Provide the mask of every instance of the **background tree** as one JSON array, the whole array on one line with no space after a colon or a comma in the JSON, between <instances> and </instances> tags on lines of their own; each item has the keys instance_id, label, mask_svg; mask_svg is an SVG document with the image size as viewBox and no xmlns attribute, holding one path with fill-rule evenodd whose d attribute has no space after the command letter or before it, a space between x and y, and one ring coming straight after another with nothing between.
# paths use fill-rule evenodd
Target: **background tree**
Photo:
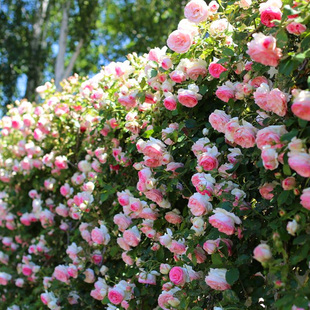
<instances>
[{"instance_id":1,"label":"background tree","mask_svg":"<svg viewBox=\"0 0 310 310\"><path fill-rule=\"evenodd\" d=\"M0 41L0 98L3 108L15 99L25 96L30 100L35 100L35 88L50 79L54 78L57 84L63 79L76 72L82 75L90 75L97 71L102 66L113 60L124 60L127 54L134 51L140 54L147 52L149 47L161 46L165 45L167 35L177 27L178 22L183 14L182 9L186 1L138 0L131 1L127 0L91 0L0 0L0 30L2 34Z\"/></svg>"}]
</instances>

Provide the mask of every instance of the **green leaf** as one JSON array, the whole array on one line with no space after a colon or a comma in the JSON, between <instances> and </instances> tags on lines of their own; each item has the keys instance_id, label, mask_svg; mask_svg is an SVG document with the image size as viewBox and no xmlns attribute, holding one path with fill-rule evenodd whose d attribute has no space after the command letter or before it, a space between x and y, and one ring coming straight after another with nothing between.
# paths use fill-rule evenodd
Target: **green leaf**
<instances>
[{"instance_id":1,"label":"green leaf","mask_svg":"<svg viewBox=\"0 0 310 310\"><path fill-rule=\"evenodd\" d=\"M106 193L102 193L100 197L100 199L102 202L106 201L109 197L109 193L105 192Z\"/></svg>"},{"instance_id":2,"label":"green leaf","mask_svg":"<svg viewBox=\"0 0 310 310\"><path fill-rule=\"evenodd\" d=\"M290 168L288 164L284 164L283 169L283 173L288 176L292 175L291 169Z\"/></svg>"},{"instance_id":3,"label":"green leaf","mask_svg":"<svg viewBox=\"0 0 310 310\"><path fill-rule=\"evenodd\" d=\"M299 62L290 58L280 62L279 69L279 71L280 73L285 75L288 76L299 66Z\"/></svg>"},{"instance_id":4,"label":"green leaf","mask_svg":"<svg viewBox=\"0 0 310 310\"><path fill-rule=\"evenodd\" d=\"M188 128L195 128L197 126L197 122L196 121L192 119L188 119L187 121L186 119L185 126Z\"/></svg>"},{"instance_id":5,"label":"green leaf","mask_svg":"<svg viewBox=\"0 0 310 310\"><path fill-rule=\"evenodd\" d=\"M220 254L216 253L211 255L212 263L215 265L222 265L222 260Z\"/></svg>"},{"instance_id":6,"label":"green leaf","mask_svg":"<svg viewBox=\"0 0 310 310\"><path fill-rule=\"evenodd\" d=\"M147 139L151 137L154 132L154 129L150 129L150 130L145 131L142 136L145 138L147 138Z\"/></svg>"},{"instance_id":7,"label":"green leaf","mask_svg":"<svg viewBox=\"0 0 310 310\"><path fill-rule=\"evenodd\" d=\"M226 273L226 281L229 283L227 284L233 285L239 278L239 270L236 268L235 268L228 270Z\"/></svg>"},{"instance_id":8,"label":"green leaf","mask_svg":"<svg viewBox=\"0 0 310 310\"><path fill-rule=\"evenodd\" d=\"M303 120L299 118L298 121L298 123L301 128L305 128L307 126L308 122L307 120Z\"/></svg>"},{"instance_id":9,"label":"green leaf","mask_svg":"<svg viewBox=\"0 0 310 310\"><path fill-rule=\"evenodd\" d=\"M278 33L276 37L277 41L277 47L282 48L284 48L288 41L288 37L286 31L287 30L281 29Z\"/></svg>"},{"instance_id":10,"label":"green leaf","mask_svg":"<svg viewBox=\"0 0 310 310\"><path fill-rule=\"evenodd\" d=\"M151 78L156 77L158 74L157 70L153 69L151 71Z\"/></svg>"},{"instance_id":11,"label":"green leaf","mask_svg":"<svg viewBox=\"0 0 310 310\"><path fill-rule=\"evenodd\" d=\"M294 128L293 130L281 136L281 142L287 141L291 141L292 139L292 138L296 137L299 131L298 129Z\"/></svg>"},{"instance_id":12,"label":"green leaf","mask_svg":"<svg viewBox=\"0 0 310 310\"><path fill-rule=\"evenodd\" d=\"M225 46L222 50L223 55L228 56L234 56L234 51L231 49L226 47Z\"/></svg>"},{"instance_id":13,"label":"green leaf","mask_svg":"<svg viewBox=\"0 0 310 310\"><path fill-rule=\"evenodd\" d=\"M203 95L208 91L208 87L205 83L203 86L202 84L199 88L199 92L202 96Z\"/></svg>"},{"instance_id":14,"label":"green leaf","mask_svg":"<svg viewBox=\"0 0 310 310\"><path fill-rule=\"evenodd\" d=\"M278 195L277 201L280 206L284 204L286 201L287 203L287 200L290 195L290 191L285 191L283 190L279 196Z\"/></svg>"}]
</instances>

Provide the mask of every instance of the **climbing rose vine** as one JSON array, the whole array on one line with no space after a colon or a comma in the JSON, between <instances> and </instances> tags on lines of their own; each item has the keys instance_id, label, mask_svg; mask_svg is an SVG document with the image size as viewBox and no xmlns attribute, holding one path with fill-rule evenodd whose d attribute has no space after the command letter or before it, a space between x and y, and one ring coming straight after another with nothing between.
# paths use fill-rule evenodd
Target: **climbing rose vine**
<instances>
[{"instance_id":1,"label":"climbing rose vine","mask_svg":"<svg viewBox=\"0 0 310 310\"><path fill-rule=\"evenodd\" d=\"M0 154L0 287L1 309L13 310L34 309L157 309L226 310L239 309L309 309L310 295L309 273L310 245L310 98L309 84L310 6L309 1L214 1L192 0L185 6L184 17L167 39L167 47L150 49L143 57L131 53L125 62L112 62L91 79L75 75L62 82L63 92L57 92L53 83L48 82L36 89L42 99L42 103L32 103L24 99L8 107L8 113L1 119Z\"/></svg>"}]
</instances>

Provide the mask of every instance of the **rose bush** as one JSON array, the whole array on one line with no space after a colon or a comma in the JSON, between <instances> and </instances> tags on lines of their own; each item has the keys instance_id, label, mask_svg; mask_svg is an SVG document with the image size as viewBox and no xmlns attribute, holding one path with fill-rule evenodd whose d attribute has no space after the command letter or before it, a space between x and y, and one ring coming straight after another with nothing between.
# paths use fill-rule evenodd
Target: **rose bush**
<instances>
[{"instance_id":1,"label":"rose bush","mask_svg":"<svg viewBox=\"0 0 310 310\"><path fill-rule=\"evenodd\" d=\"M74 75L62 83L63 92L56 92L54 84L49 82L37 89L42 99L41 104L31 103L24 99L9 106L7 115L1 119L0 156L0 273L1 309L193 309L309 309L310 296L309 273L310 233L310 159L309 58L310 54L309 1L243 1L237 2L192 0L185 6L185 17L167 39L167 45L175 53L167 53L167 47L152 49L142 57L132 53L125 62L112 62L91 79Z\"/></svg>"}]
</instances>

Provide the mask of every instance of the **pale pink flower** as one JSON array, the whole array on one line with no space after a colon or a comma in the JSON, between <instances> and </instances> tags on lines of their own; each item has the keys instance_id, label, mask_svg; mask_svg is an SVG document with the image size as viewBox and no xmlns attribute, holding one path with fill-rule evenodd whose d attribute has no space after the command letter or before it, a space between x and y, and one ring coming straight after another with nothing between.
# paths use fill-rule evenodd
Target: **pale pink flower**
<instances>
[{"instance_id":1,"label":"pale pink flower","mask_svg":"<svg viewBox=\"0 0 310 310\"><path fill-rule=\"evenodd\" d=\"M289 166L294 170L300 175L307 178L310 177L310 154L302 152L298 153L296 152L291 152L289 153L288 154L289 157L288 162Z\"/></svg>"},{"instance_id":2,"label":"pale pink flower","mask_svg":"<svg viewBox=\"0 0 310 310\"><path fill-rule=\"evenodd\" d=\"M303 207L309 210L310 210L310 188L305 188L307 189L304 189L301 196L300 197L301 202L300 200L300 202Z\"/></svg>"},{"instance_id":3,"label":"pale pink flower","mask_svg":"<svg viewBox=\"0 0 310 310\"><path fill-rule=\"evenodd\" d=\"M188 207L190 208L191 212L194 216L201 216L206 214L213 210L212 205L209 201L209 199L210 199L208 195L203 195L199 193L195 193L189 198Z\"/></svg>"},{"instance_id":4,"label":"pale pink flower","mask_svg":"<svg viewBox=\"0 0 310 310\"><path fill-rule=\"evenodd\" d=\"M304 120L310 121L310 91L300 91L293 101L293 104L291 108L293 113L298 117Z\"/></svg>"},{"instance_id":5,"label":"pale pink flower","mask_svg":"<svg viewBox=\"0 0 310 310\"><path fill-rule=\"evenodd\" d=\"M275 186L271 183L264 183L259 189L259 191L262 197L267 200L271 200L274 196L274 194L272 192Z\"/></svg>"},{"instance_id":6,"label":"pale pink flower","mask_svg":"<svg viewBox=\"0 0 310 310\"><path fill-rule=\"evenodd\" d=\"M254 259L255 259L260 262L263 263L268 261L272 258L272 254L270 248L267 244L260 244L255 248L253 254L254 252Z\"/></svg>"},{"instance_id":7,"label":"pale pink flower","mask_svg":"<svg viewBox=\"0 0 310 310\"><path fill-rule=\"evenodd\" d=\"M227 269L217 269L211 268L208 274L205 279L206 284L212 288L216 290L225 290L230 289L230 285L227 283L226 279L226 275Z\"/></svg>"},{"instance_id":8,"label":"pale pink flower","mask_svg":"<svg viewBox=\"0 0 310 310\"><path fill-rule=\"evenodd\" d=\"M136 227L138 226L135 226L129 229L124 231L123 236L125 242L130 246L135 247L139 244L141 240L141 236L138 228Z\"/></svg>"},{"instance_id":9,"label":"pale pink flower","mask_svg":"<svg viewBox=\"0 0 310 310\"><path fill-rule=\"evenodd\" d=\"M167 42L168 47L175 52L180 53L178 54L186 53L190 48L193 42L193 39L190 33L186 31L180 30L174 30L169 36Z\"/></svg>"},{"instance_id":10,"label":"pale pink flower","mask_svg":"<svg viewBox=\"0 0 310 310\"><path fill-rule=\"evenodd\" d=\"M210 114L209 119L209 121L212 127L219 132L225 133L225 125L230 121L231 117L232 116L228 115L223 111L219 110L215 110L214 112Z\"/></svg>"},{"instance_id":11,"label":"pale pink flower","mask_svg":"<svg viewBox=\"0 0 310 310\"><path fill-rule=\"evenodd\" d=\"M209 219L209 223L214 227L218 229L219 231L224 233L228 235L232 235L235 231L235 224L241 224L241 219L232 213L220 208L216 208L213 212L214 212L214 216L213 214Z\"/></svg>"},{"instance_id":12,"label":"pale pink flower","mask_svg":"<svg viewBox=\"0 0 310 310\"><path fill-rule=\"evenodd\" d=\"M199 23L207 20L209 15L209 10L208 6L204 0L192 0L185 6L184 10L184 14L185 16L190 22Z\"/></svg>"},{"instance_id":13,"label":"pale pink flower","mask_svg":"<svg viewBox=\"0 0 310 310\"><path fill-rule=\"evenodd\" d=\"M277 66L282 55L281 49L276 47L276 39L271 36L266 36L261 33L254 33L253 36L254 40L248 43L248 48L247 52L250 56L252 60L267 66L271 66L275 67Z\"/></svg>"}]
</instances>

